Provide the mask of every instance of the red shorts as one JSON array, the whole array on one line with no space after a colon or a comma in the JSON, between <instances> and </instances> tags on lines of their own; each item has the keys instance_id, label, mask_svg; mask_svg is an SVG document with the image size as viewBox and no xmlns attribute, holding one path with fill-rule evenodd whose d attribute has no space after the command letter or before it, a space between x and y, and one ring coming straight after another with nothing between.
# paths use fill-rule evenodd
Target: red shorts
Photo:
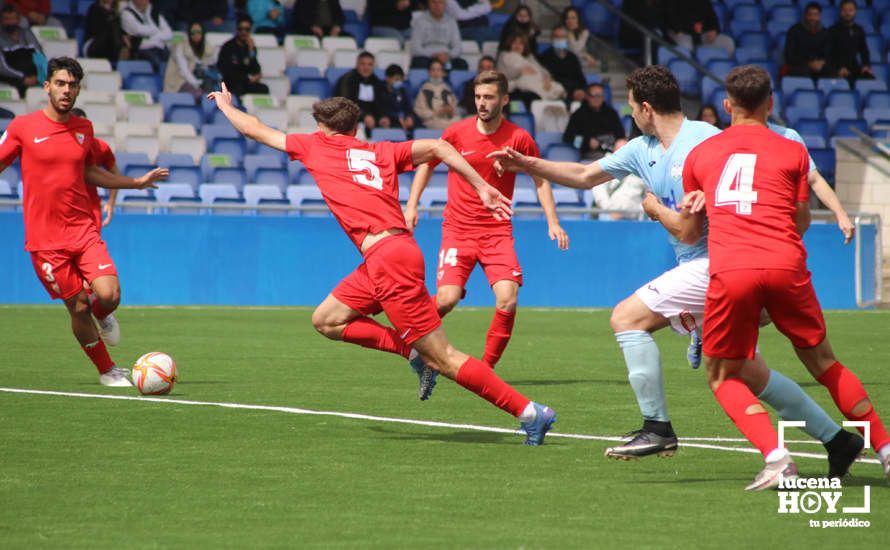
<instances>
[{"instance_id":1,"label":"red shorts","mask_svg":"<svg viewBox=\"0 0 890 550\"><path fill-rule=\"evenodd\" d=\"M703 328L703 352L706 356L729 359L754 358L762 309L766 309L775 326L798 348L810 348L819 344L827 336L823 314L811 282L810 271L802 272L777 269L743 269L720 272L711 275L706 298Z\"/></svg>"},{"instance_id":2,"label":"red shorts","mask_svg":"<svg viewBox=\"0 0 890 550\"><path fill-rule=\"evenodd\" d=\"M339 283L332 292L333 296L352 309L364 315L374 315L383 311L404 341L409 345L438 328L442 323L425 285L425 271L422 253L413 238L408 233L385 238L376 243L364 253L364 261L359 267Z\"/></svg>"},{"instance_id":3,"label":"red shorts","mask_svg":"<svg viewBox=\"0 0 890 550\"><path fill-rule=\"evenodd\" d=\"M91 283L95 279L102 276L117 276L116 268L110 256L103 240L97 239L80 248L57 250L31 251L31 260L36 273L52 299L59 299L66 300L78 294L83 288L83 282Z\"/></svg>"},{"instance_id":4,"label":"red shorts","mask_svg":"<svg viewBox=\"0 0 890 550\"><path fill-rule=\"evenodd\" d=\"M516 253L512 234L478 234L460 235L452 231L444 230L438 258L437 287L452 285L464 287L477 262L481 265L491 286L502 280L514 281L522 286L522 273Z\"/></svg>"}]
</instances>

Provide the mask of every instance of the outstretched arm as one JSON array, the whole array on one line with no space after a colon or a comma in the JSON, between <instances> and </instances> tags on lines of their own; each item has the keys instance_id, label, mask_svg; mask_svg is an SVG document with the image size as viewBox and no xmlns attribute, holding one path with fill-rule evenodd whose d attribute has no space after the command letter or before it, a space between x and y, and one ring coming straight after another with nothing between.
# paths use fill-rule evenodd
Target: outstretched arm
<instances>
[{"instance_id":1,"label":"outstretched arm","mask_svg":"<svg viewBox=\"0 0 890 550\"><path fill-rule=\"evenodd\" d=\"M551 240L556 240L559 250L567 250L569 246L569 237L559 223L554 199L552 189L548 181L539 177L533 176L539 201L545 214L548 224L548 234Z\"/></svg>"},{"instance_id":2,"label":"outstretched arm","mask_svg":"<svg viewBox=\"0 0 890 550\"><path fill-rule=\"evenodd\" d=\"M475 189L483 204L493 215L497 220L508 219L512 216L511 201L484 180L449 142L441 139L424 139L412 141L412 159L415 166L437 158L464 178Z\"/></svg>"},{"instance_id":3,"label":"outstretched arm","mask_svg":"<svg viewBox=\"0 0 890 550\"><path fill-rule=\"evenodd\" d=\"M102 208L103 216L102 226L106 226L110 224L112 220L118 192L118 189L111 189L109 193L108 197ZM112 166L110 171L115 174L121 174L116 164Z\"/></svg>"},{"instance_id":4,"label":"outstretched arm","mask_svg":"<svg viewBox=\"0 0 890 550\"><path fill-rule=\"evenodd\" d=\"M223 81L221 91L208 93L208 98L216 102L217 106L223 113L233 126L237 130L246 137L281 151L286 151L286 134L280 131L267 126L256 117L241 111L232 104L232 96Z\"/></svg>"},{"instance_id":5,"label":"outstretched arm","mask_svg":"<svg viewBox=\"0 0 890 550\"><path fill-rule=\"evenodd\" d=\"M169 171L165 168L156 168L148 172L137 178L124 176L107 171L94 165L87 165L85 169L85 181L89 184L99 187L104 187L110 189L137 189L156 188L155 182L167 179Z\"/></svg>"},{"instance_id":6,"label":"outstretched arm","mask_svg":"<svg viewBox=\"0 0 890 550\"><path fill-rule=\"evenodd\" d=\"M404 213L406 224L412 232L416 226L418 221L418 207L420 198L428 183L433 170L427 162L416 167L415 173Z\"/></svg>"},{"instance_id":7,"label":"outstretched arm","mask_svg":"<svg viewBox=\"0 0 890 550\"><path fill-rule=\"evenodd\" d=\"M495 160L495 168L500 172L507 170L516 172L521 171L562 185L579 189L588 189L614 179L611 175L602 170L598 162L587 164L551 161L522 154L509 146L502 150L490 153L487 157Z\"/></svg>"},{"instance_id":8,"label":"outstretched arm","mask_svg":"<svg viewBox=\"0 0 890 550\"><path fill-rule=\"evenodd\" d=\"M675 211L662 203L652 191L647 191L642 204L643 211L653 220L662 224L669 233L685 244L695 244L701 237L703 226L702 220L704 216L704 211L692 213L689 208L680 207L680 211Z\"/></svg>"},{"instance_id":9,"label":"outstretched arm","mask_svg":"<svg viewBox=\"0 0 890 550\"><path fill-rule=\"evenodd\" d=\"M835 214L838 226L844 236L844 244L848 244L853 238L855 231L855 227L849 218L845 210L841 204L836 194L818 170L811 170L808 175L808 182L813 192L824 205Z\"/></svg>"}]
</instances>

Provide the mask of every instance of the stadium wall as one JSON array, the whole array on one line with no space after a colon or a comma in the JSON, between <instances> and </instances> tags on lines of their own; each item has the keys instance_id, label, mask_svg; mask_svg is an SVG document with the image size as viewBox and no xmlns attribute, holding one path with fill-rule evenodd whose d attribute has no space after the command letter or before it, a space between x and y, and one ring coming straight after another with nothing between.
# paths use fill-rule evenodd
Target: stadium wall
<instances>
[{"instance_id":1,"label":"stadium wall","mask_svg":"<svg viewBox=\"0 0 890 550\"><path fill-rule=\"evenodd\" d=\"M360 257L333 218L257 216L120 214L104 233L122 280L124 305L194 304L221 305L313 305L321 301L334 285L360 263ZM660 225L653 222L564 220L563 226L571 237L570 249L562 253L548 237L546 223L538 219L515 219L515 236L525 282L519 298L522 306L557 307L610 307L644 283L673 266L673 255ZM835 225L814 224L806 235L810 269L823 308L856 308L854 281L854 247L844 245ZM48 297L33 272L28 253L23 250L24 233L20 212L0 212L0 234L4 235L0 256L0 303L49 303ZM434 290L441 220L421 219L416 235L427 262L427 283ZM464 305L491 306L494 300L481 270L476 268L470 280ZM875 235L874 227L862 227L863 251L873 250ZM865 262L864 289L873 284L874 263Z\"/></svg>"}]
</instances>

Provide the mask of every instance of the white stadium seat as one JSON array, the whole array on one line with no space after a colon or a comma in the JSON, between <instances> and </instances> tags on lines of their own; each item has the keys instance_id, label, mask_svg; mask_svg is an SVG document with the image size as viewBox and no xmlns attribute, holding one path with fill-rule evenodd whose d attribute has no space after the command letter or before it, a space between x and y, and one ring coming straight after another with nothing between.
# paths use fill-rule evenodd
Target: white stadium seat
<instances>
[{"instance_id":1,"label":"white stadium seat","mask_svg":"<svg viewBox=\"0 0 890 550\"><path fill-rule=\"evenodd\" d=\"M474 40L462 40L461 45L461 55L464 56L468 54L480 53L481 51L478 43Z\"/></svg>"},{"instance_id":2,"label":"white stadium seat","mask_svg":"<svg viewBox=\"0 0 890 550\"><path fill-rule=\"evenodd\" d=\"M247 111L248 113L255 114L258 109L263 108L273 108L277 107L281 104L278 99L270 95L264 94L246 94L242 96L242 103Z\"/></svg>"},{"instance_id":3,"label":"white stadium seat","mask_svg":"<svg viewBox=\"0 0 890 550\"><path fill-rule=\"evenodd\" d=\"M199 164L203 156L206 152L206 144L204 138L199 136L194 137L186 136L174 136L170 138L168 151L178 153L191 155L195 164Z\"/></svg>"},{"instance_id":4,"label":"white stadium seat","mask_svg":"<svg viewBox=\"0 0 890 550\"><path fill-rule=\"evenodd\" d=\"M281 200L283 196L280 188L274 185L264 184L249 184L244 186L243 190L243 194L246 204L251 205L257 205L261 199Z\"/></svg>"},{"instance_id":5,"label":"white stadium seat","mask_svg":"<svg viewBox=\"0 0 890 550\"><path fill-rule=\"evenodd\" d=\"M163 120L163 109L161 105L157 104L152 104L148 105L130 105L128 109L128 114L127 118L130 120L137 120L142 123L149 124L156 128Z\"/></svg>"},{"instance_id":6,"label":"white stadium seat","mask_svg":"<svg viewBox=\"0 0 890 550\"><path fill-rule=\"evenodd\" d=\"M407 52L401 51L391 51L385 50L380 52L376 55L375 64L378 67L385 68L392 64L400 65L407 76L410 67L410 56Z\"/></svg>"},{"instance_id":7,"label":"white stadium seat","mask_svg":"<svg viewBox=\"0 0 890 550\"><path fill-rule=\"evenodd\" d=\"M66 39L64 40L49 40L41 41L44 55L49 59L56 57L69 57L76 58L78 54L78 45L76 40L70 39L71 40Z\"/></svg>"},{"instance_id":8,"label":"white stadium seat","mask_svg":"<svg viewBox=\"0 0 890 550\"><path fill-rule=\"evenodd\" d=\"M108 101L108 102L99 103L85 102L78 104L84 110L91 121L104 124L115 125L117 118L117 110L115 106L112 102Z\"/></svg>"},{"instance_id":9,"label":"white stadium seat","mask_svg":"<svg viewBox=\"0 0 890 550\"><path fill-rule=\"evenodd\" d=\"M160 150L165 151L169 151L171 137L180 136L193 137L197 135L195 127L191 124L173 123L161 123L158 128L157 132Z\"/></svg>"},{"instance_id":10,"label":"white stadium seat","mask_svg":"<svg viewBox=\"0 0 890 550\"><path fill-rule=\"evenodd\" d=\"M279 46L275 35L271 34L252 34L252 36L256 49L265 48L279 48Z\"/></svg>"},{"instance_id":11,"label":"white stadium seat","mask_svg":"<svg viewBox=\"0 0 890 550\"><path fill-rule=\"evenodd\" d=\"M112 72L113 69L109 60L104 58L91 58L79 57L77 60L83 69L85 74L93 72Z\"/></svg>"},{"instance_id":12,"label":"white stadium seat","mask_svg":"<svg viewBox=\"0 0 890 550\"><path fill-rule=\"evenodd\" d=\"M297 55L300 50L307 49L320 49L321 45L319 39L313 35L285 35L284 46L286 57L288 61L288 65L297 65Z\"/></svg>"},{"instance_id":13,"label":"white stadium seat","mask_svg":"<svg viewBox=\"0 0 890 550\"><path fill-rule=\"evenodd\" d=\"M86 73L82 83L84 89L89 90L101 91L115 93L121 89L121 78L119 73L115 72L109 73Z\"/></svg>"},{"instance_id":14,"label":"white stadium seat","mask_svg":"<svg viewBox=\"0 0 890 550\"><path fill-rule=\"evenodd\" d=\"M290 92L291 84L289 79L285 76L266 76L265 73L261 82L265 84L269 87L269 94L278 100L283 100Z\"/></svg>"},{"instance_id":15,"label":"white stadium seat","mask_svg":"<svg viewBox=\"0 0 890 550\"><path fill-rule=\"evenodd\" d=\"M354 49L353 50L347 49L341 49L333 52L331 59L331 66L335 67L352 68L356 66L358 56L361 51Z\"/></svg>"},{"instance_id":16,"label":"white stadium seat","mask_svg":"<svg viewBox=\"0 0 890 550\"><path fill-rule=\"evenodd\" d=\"M309 95L288 95L285 101L285 107L289 117L289 124L298 124L299 120L299 111L303 109L311 109L314 103L320 100L320 97Z\"/></svg>"},{"instance_id":17,"label":"white stadium seat","mask_svg":"<svg viewBox=\"0 0 890 550\"><path fill-rule=\"evenodd\" d=\"M184 183L166 183L160 182L158 187L154 192L156 200L161 203L168 203L173 198L194 198L195 194L190 184Z\"/></svg>"},{"instance_id":18,"label":"white stadium seat","mask_svg":"<svg viewBox=\"0 0 890 550\"><path fill-rule=\"evenodd\" d=\"M534 117L536 132L550 131L559 132L563 132L567 126L569 115L564 102L556 100L546 100L538 99L531 102L531 111Z\"/></svg>"},{"instance_id":19,"label":"white stadium seat","mask_svg":"<svg viewBox=\"0 0 890 550\"><path fill-rule=\"evenodd\" d=\"M61 40L67 40L68 36L66 30L62 27L57 27L33 25L30 28L32 32L41 44L48 40L52 40L56 41Z\"/></svg>"},{"instance_id":20,"label":"white stadium seat","mask_svg":"<svg viewBox=\"0 0 890 550\"><path fill-rule=\"evenodd\" d=\"M149 157L150 162L154 163L159 151L159 145L157 137L153 136L136 136L130 135L125 138L123 150L130 152L143 152Z\"/></svg>"},{"instance_id":21,"label":"white stadium seat","mask_svg":"<svg viewBox=\"0 0 890 550\"><path fill-rule=\"evenodd\" d=\"M296 51L293 64L295 65L311 67L316 67L323 74L329 65L330 54L327 50L321 49L308 49L304 48Z\"/></svg>"},{"instance_id":22,"label":"white stadium seat","mask_svg":"<svg viewBox=\"0 0 890 550\"><path fill-rule=\"evenodd\" d=\"M322 38L321 47L329 52L334 52L337 50L347 49L354 50L359 49L355 39L355 38L347 36L326 36Z\"/></svg>"},{"instance_id":23,"label":"white stadium seat","mask_svg":"<svg viewBox=\"0 0 890 550\"><path fill-rule=\"evenodd\" d=\"M234 37L234 35L230 33L220 32L207 32L205 35L205 41L207 45L212 47L218 49L225 43Z\"/></svg>"},{"instance_id":24,"label":"white stadium seat","mask_svg":"<svg viewBox=\"0 0 890 550\"><path fill-rule=\"evenodd\" d=\"M374 37L368 37L364 44L364 49L376 56L380 52L386 50L393 51L397 51L401 49L401 45L398 39L394 38Z\"/></svg>"},{"instance_id":25,"label":"white stadium seat","mask_svg":"<svg viewBox=\"0 0 890 550\"><path fill-rule=\"evenodd\" d=\"M118 118L124 120L128 118L127 114L131 106L140 105L150 105L154 103L152 96L149 92L142 90L120 90L115 95L115 103L117 107Z\"/></svg>"},{"instance_id":26,"label":"white stadium seat","mask_svg":"<svg viewBox=\"0 0 890 550\"><path fill-rule=\"evenodd\" d=\"M198 192L201 199L204 204L212 204L215 200L220 198L227 199L237 199L241 198L237 188L232 184L205 183L200 186Z\"/></svg>"},{"instance_id":27,"label":"white stadium seat","mask_svg":"<svg viewBox=\"0 0 890 550\"><path fill-rule=\"evenodd\" d=\"M282 108L259 108L255 113L256 116L267 125L280 130L283 131L288 127L288 113L286 109Z\"/></svg>"},{"instance_id":28,"label":"white stadium seat","mask_svg":"<svg viewBox=\"0 0 890 550\"><path fill-rule=\"evenodd\" d=\"M81 89L78 98L78 103L111 103L114 101L115 93L113 92L94 90Z\"/></svg>"},{"instance_id":29,"label":"white stadium seat","mask_svg":"<svg viewBox=\"0 0 890 550\"><path fill-rule=\"evenodd\" d=\"M271 47L261 47L257 45L257 60L261 67L263 75L275 76L284 74L286 66L286 59L284 50L277 46ZM274 43L274 36L270 35L266 35L273 39Z\"/></svg>"}]
</instances>

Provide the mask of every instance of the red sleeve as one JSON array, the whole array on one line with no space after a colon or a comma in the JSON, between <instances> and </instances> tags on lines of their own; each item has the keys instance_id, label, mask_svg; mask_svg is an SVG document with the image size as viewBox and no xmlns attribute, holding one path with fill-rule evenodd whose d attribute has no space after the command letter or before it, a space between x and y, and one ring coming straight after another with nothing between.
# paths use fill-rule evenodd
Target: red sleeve
<instances>
[{"instance_id":1,"label":"red sleeve","mask_svg":"<svg viewBox=\"0 0 890 550\"><path fill-rule=\"evenodd\" d=\"M808 202L809 198L809 185L808 178L810 166L809 159L809 155L806 149L803 145L799 145L800 168L797 192L797 202Z\"/></svg>"},{"instance_id":2,"label":"red sleeve","mask_svg":"<svg viewBox=\"0 0 890 550\"><path fill-rule=\"evenodd\" d=\"M405 142L392 143L394 165L398 173L408 172L414 170L413 156L412 152L413 146L413 141L403 141Z\"/></svg>"},{"instance_id":3,"label":"red sleeve","mask_svg":"<svg viewBox=\"0 0 890 550\"><path fill-rule=\"evenodd\" d=\"M0 164L7 166L14 162L21 152L21 141L19 133L19 124L15 118L10 124L0 138Z\"/></svg>"},{"instance_id":4,"label":"red sleeve","mask_svg":"<svg viewBox=\"0 0 890 550\"><path fill-rule=\"evenodd\" d=\"M540 157L540 152L536 143L529 134L525 130L519 129L517 133L516 146L516 150L521 153L528 156Z\"/></svg>"},{"instance_id":5,"label":"red sleeve","mask_svg":"<svg viewBox=\"0 0 890 550\"><path fill-rule=\"evenodd\" d=\"M695 176L694 167L697 147L688 154L684 162L683 175L682 177L683 181L684 191L688 193L695 190L701 190L702 186Z\"/></svg>"},{"instance_id":6,"label":"red sleeve","mask_svg":"<svg viewBox=\"0 0 890 550\"><path fill-rule=\"evenodd\" d=\"M286 137L286 150L291 160L302 160L307 154L311 147L311 145L314 140L314 134L288 134Z\"/></svg>"}]
</instances>

